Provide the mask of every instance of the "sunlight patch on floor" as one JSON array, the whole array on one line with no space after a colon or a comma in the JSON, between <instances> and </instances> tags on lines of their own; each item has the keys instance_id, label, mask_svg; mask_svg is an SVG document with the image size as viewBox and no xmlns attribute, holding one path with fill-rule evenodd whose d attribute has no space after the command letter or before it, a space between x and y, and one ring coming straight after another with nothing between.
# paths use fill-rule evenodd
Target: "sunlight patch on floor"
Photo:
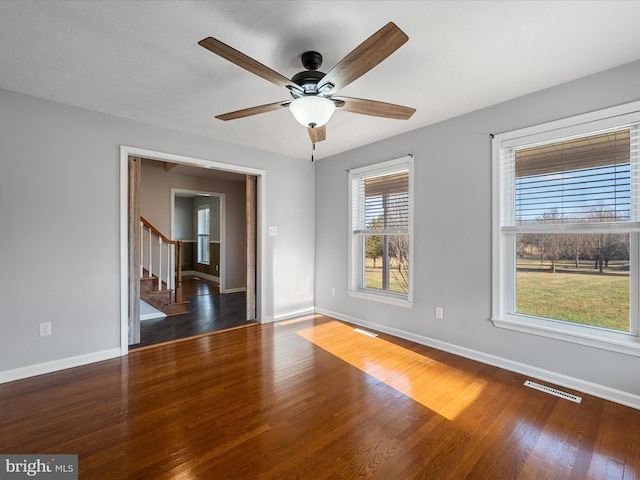
<instances>
[{"instance_id":1,"label":"sunlight patch on floor","mask_svg":"<svg viewBox=\"0 0 640 480\"><path fill-rule=\"evenodd\" d=\"M454 368L425 356L399 346L378 337L370 337L357 332L351 327L336 321L331 321L300 330L297 334L319 347L348 363L450 420L454 419L479 396L485 387L486 382L477 380L474 375Z\"/></svg>"}]
</instances>

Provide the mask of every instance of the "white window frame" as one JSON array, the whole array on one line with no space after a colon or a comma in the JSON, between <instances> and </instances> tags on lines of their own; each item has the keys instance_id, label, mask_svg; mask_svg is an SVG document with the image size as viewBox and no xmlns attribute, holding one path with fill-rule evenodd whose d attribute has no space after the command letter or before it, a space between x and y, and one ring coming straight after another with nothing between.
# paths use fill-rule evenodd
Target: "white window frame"
<instances>
[{"instance_id":1,"label":"white window frame","mask_svg":"<svg viewBox=\"0 0 640 480\"><path fill-rule=\"evenodd\" d=\"M350 170L348 175L349 189L349 204L348 243L349 247L348 262L348 293L351 297L363 299L406 308L413 308L413 279L414 265L413 256L414 236L413 227L414 212L413 155L408 155L400 158ZM408 230L409 242L409 292L405 295L391 292L360 288L360 279L363 269L363 260L360 256L359 238L362 237L353 232L354 219L358 212L354 212L354 197L358 192L357 183L359 179L375 175L396 173L403 170L408 171L409 183L409 226Z\"/></svg>"},{"instance_id":2,"label":"white window frame","mask_svg":"<svg viewBox=\"0 0 640 480\"><path fill-rule=\"evenodd\" d=\"M640 200L638 191L632 191L632 220L623 230L630 233L630 332L622 332L585 325L513 313L515 290L515 280L514 276L516 256L509 232L510 227L502 225L506 206L503 196L513 185L506 187L505 172L501 157L502 150L584 134L631 123L640 122L640 101L496 135L492 139L492 223L492 322L497 327L632 355L640 357L640 290L639 286L640 268L640 218ZM638 169L640 160L636 151L631 159L632 169ZM558 233L565 227L558 224Z\"/></svg>"}]
</instances>

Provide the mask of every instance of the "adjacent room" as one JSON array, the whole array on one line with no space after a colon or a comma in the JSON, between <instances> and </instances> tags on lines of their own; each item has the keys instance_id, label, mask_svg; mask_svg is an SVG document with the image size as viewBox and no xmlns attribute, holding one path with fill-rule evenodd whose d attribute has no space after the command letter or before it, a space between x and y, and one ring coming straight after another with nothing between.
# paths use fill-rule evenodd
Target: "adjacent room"
<instances>
[{"instance_id":1,"label":"adjacent room","mask_svg":"<svg viewBox=\"0 0 640 480\"><path fill-rule=\"evenodd\" d=\"M2 269L0 339L0 478L21 478L34 468L83 479L340 478L395 479L521 478L640 479L640 34L640 1L179 1L0 1L0 263Z\"/></svg>"},{"instance_id":2,"label":"adjacent room","mask_svg":"<svg viewBox=\"0 0 640 480\"><path fill-rule=\"evenodd\" d=\"M255 228L247 228L247 176L218 170L195 167L141 158L138 208L140 212L140 236L133 243L140 246L139 258L131 259L132 263L141 266L138 279L140 312L140 339L129 348L139 348L245 325L256 320L255 315L247 312L246 290L247 268L255 269L254 265L248 265L245 245L247 232L255 236ZM129 257L135 255L135 249L129 248Z\"/></svg>"}]
</instances>

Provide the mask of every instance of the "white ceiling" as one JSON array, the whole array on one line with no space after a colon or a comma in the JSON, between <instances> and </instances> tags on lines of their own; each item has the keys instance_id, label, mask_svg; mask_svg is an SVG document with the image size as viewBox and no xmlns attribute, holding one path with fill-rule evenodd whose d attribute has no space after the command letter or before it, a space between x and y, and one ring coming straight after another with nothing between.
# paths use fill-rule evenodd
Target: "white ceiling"
<instances>
[{"instance_id":1,"label":"white ceiling","mask_svg":"<svg viewBox=\"0 0 640 480\"><path fill-rule=\"evenodd\" d=\"M301 158L310 158L311 146L307 133L286 109L227 122L214 119L214 115L291 98L287 91L234 65L199 46L197 42L211 35L289 78L302 69L298 55L307 50L318 50L324 57L324 72L386 23L393 20L409 37L409 41L390 57L337 94L406 105L418 109L409 121L391 120L337 111L327 126L327 140L317 145L315 158L321 158L635 60L640 59L640 1L246 1L0 1L0 88Z\"/></svg>"}]
</instances>

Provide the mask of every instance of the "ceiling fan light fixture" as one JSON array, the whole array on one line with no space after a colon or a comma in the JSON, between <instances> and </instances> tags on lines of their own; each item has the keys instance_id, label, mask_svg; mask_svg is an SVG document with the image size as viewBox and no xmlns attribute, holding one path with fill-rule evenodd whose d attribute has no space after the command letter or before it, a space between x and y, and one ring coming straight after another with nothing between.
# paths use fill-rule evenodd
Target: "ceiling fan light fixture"
<instances>
[{"instance_id":1,"label":"ceiling fan light fixture","mask_svg":"<svg viewBox=\"0 0 640 480\"><path fill-rule=\"evenodd\" d=\"M293 100L289 106L290 111L298 122L303 126L312 128L322 126L326 124L334 113L336 107L333 101L327 98L315 96L305 96Z\"/></svg>"}]
</instances>

